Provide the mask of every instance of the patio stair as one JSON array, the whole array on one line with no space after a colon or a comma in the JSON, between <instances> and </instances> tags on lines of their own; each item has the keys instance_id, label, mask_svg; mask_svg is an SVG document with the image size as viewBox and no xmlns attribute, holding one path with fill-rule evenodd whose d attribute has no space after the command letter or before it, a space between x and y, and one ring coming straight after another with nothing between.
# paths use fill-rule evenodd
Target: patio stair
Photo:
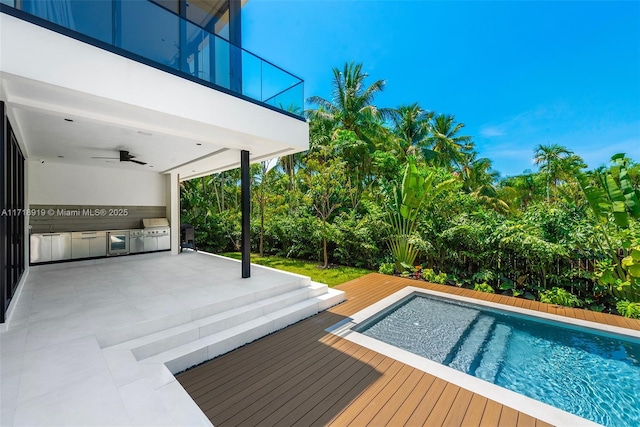
<instances>
[{"instance_id":1,"label":"patio stair","mask_svg":"<svg viewBox=\"0 0 640 427\"><path fill-rule=\"evenodd\" d=\"M166 327L158 328L163 322L157 322L147 328L148 332L130 335L127 339L117 338L118 333L101 337L105 348L116 350L129 350L140 363L165 364L172 373L176 373L225 353L315 314L343 301L344 293L305 278L279 287L274 291L272 287L267 294L257 293L252 301L240 298L226 301L222 304L212 305L193 310L188 321L173 321L169 319L164 320Z\"/></svg>"}]
</instances>

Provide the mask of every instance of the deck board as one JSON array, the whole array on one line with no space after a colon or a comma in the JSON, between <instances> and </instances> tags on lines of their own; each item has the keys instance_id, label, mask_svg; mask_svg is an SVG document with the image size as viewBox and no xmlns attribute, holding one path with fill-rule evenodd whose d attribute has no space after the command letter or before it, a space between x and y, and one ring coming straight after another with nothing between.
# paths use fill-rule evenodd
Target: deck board
<instances>
[{"instance_id":1,"label":"deck board","mask_svg":"<svg viewBox=\"0 0 640 427\"><path fill-rule=\"evenodd\" d=\"M338 383L343 384L352 374L355 364L360 363L364 366L375 356L375 352L361 348L351 356L351 360L342 364L334 369L327 371L319 372L319 376L308 377L307 381L299 383L297 386L289 390L284 394L280 396L277 404L270 406L279 407L267 417L260 421L255 425L291 425L307 413L309 408L317 401L323 401L330 391L332 391ZM292 411L290 407L295 407L296 409Z\"/></svg>"},{"instance_id":2,"label":"deck board","mask_svg":"<svg viewBox=\"0 0 640 427\"><path fill-rule=\"evenodd\" d=\"M400 406L387 425L394 426L400 426L407 425L408 420L419 405L423 398L423 394L427 392L435 382L437 378L430 374L422 373L423 375L414 388L415 392L411 393L405 401L401 402Z\"/></svg>"},{"instance_id":3,"label":"deck board","mask_svg":"<svg viewBox=\"0 0 640 427\"><path fill-rule=\"evenodd\" d=\"M501 415L502 409L506 407L492 400L488 399L481 419L479 425L483 427L493 427L498 426Z\"/></svg>"},{"instance_id":4,"label":"deck board","mask_svg":"<svg viewBox=\"0 0 640 427\"><path fill-rule=\"evenodd\" d=\"M474 395L472 392L462 388L460 388L452 405L446 417L442 423L443 426L452 426L452 427L461 425L468 408Z\"/></svg>"},{"instance_id":5,"label":"deck board","mask_svg":"<svg viewBox=\"0 0 640 427\"><path fill-rule=\"evenodd\" d=\"M515 427L535 427L536 425L536 419L528 415L523 413L519 413L518 416L517 426Z\"/></svg>"},{"instance_id":6,"label":"deck board","mask_svg":"<svg viewBox=\"0 0 640 427\"><path fill-rule=\"evenodd\" d=\"M386 369L378 380L367 388L357 401L355 401L343 410L333 421L337 425L353 425L352 423L363 411L367 411L370 403L382 390L388 384L392 381L404 366L405 365L397 361L393 360L390 366Z\"/></svg>"},{"instance_id":7,"label":"deck board","mask_svg":"<svg viewBox=\"0 0 640 427\"><path fill-rule=\"evenodd\" d=\"M426 420L430 415L448 383L440 378L436 378L434 382L427 392L423 396L422 400L417 407L412 413L407 422L407 425L425 425Z\"/></svg>"},{"instance_id":8,"label":"deck board","mask_svg":"<svg viewBox=\"0 0 640 427\"><path fill-rule=\"evenodd\" d=\"M417 386L426 374L422 372L409 371L411 373L401 386L395 390L392 396L390 396L388 402L386 402L372 420L371 424L376 425L399 425L396 423L391 423L391 420L401 408L404 402L406 402L414 392Z\"/></svg>"},{"instance_id":9,"label":"deck board","mask_svg":"<svg viewBox=\"0 0 640 427\"><path fill-rule=\"evenodd\" d=\"M546 423L358 345L326 332L326 328L407 286L413 286L601 323L640 330L640 321L578 309L564 308L539 302L389 276L374 273L338 286L347 293L347 301L326 311L222 356L179 375L176 377L215 426L323 426L370 425L523 426L548 427Z\"/></svg>"},{"instance_id":10,"label":"deck board","mask_svg":"<svg viewBox=\"0 0 640 427\"><path fill-rule=\"evenodd\" d=\"M519 416L519 412L513 409L503 405L502 409L499 422L499 426L510 427L517 426Z\"/></svg>"},{"instance_id":11,"label":"deck board","mask_svg":"<svg viewBox=\"0 0 640 427\"><path fill-rule=\"evenodd\" d=\"M325 425L332 416L334 408L341 408L346 406L350 401L350 392L355 389L363 389L362 385L366 384L378 377L379 373L374 370L364 368L359 370L346 381L337 389L334 387L327 387L322 400L323 405L313 405L304 411L304 415L291 425L309 426L314 425ZM373 358L368 362L371 367L376 368L385 359L383 355L375 354Z\"/></svg>"},{"instance_id":12,"label":"deck board","mask_svg":"<svg viewBox=\"0 0 640 427\"><path fill-rule=\"evenodd\" d=\"M461 388L451 383L447 383L442 393L436 402L432 411L424 422L424 425L435 426L440 426L444 424L444 421L449 413L457 409L454 404L458 395L462 390Z\"/></svg>"},{"instance_id":13,"label":"deck board","mask_svg":"<svg viewBox=\"0 0 640 427\"><path fill-rule=\"evenodd\" d=\"M351 423L353 425L367 425L371 424L373 419L378 415L380 411L391 399L395 393L404 383L409 377L413 371L413 369L407 365L403 365L398 372L380 391L374 398L370 400L365 410L360 412ZM377 422L373 424L378 424Z\"/></svg>"},{"instance_id":14,"label":"deck board","mask_svg":"<svg viewBox=\"0 0 640 427\"><path fill-rule=\"evenodd\" d=\"M466 426L475 426L480 425L481 420L488 400L486 397L476 394L475 393L472 397L468 407L460 424Z\"/></svg>"}]
</instances>

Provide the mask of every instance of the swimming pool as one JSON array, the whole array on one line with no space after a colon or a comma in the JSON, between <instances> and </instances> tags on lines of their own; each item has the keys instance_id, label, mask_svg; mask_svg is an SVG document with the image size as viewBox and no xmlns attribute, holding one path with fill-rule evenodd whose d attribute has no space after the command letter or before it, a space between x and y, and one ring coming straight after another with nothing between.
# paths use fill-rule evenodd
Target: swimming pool
<instances>
[{"instance_id":1,"label":"swimming pool","mask_svg":"<svg viewBox=\"0 0 640 427\"><path fill-rule=\"evenodd\" d=\"M640 426L640 333L604 325L597 330L584 326L595 326L589 322L572 320L572 324L557 321L566 319L544 313L536 313L511 307L506 310L495 304L437 293L411 288L353 316L353 321L335 328L334 332L389 356L415 362L409 364L441 377L443 372L449 381L483 395L490 398L553 424L585 424L583 420L562 415L564 411L606 426ZM438 364L439 369L417 359L416 354ZM449 367L457 371L454 376L448 371ZM406 356L401 352L411 352L413 357ZM547 404L562 411L550 410Z\"/></svg>"}]
</instances>

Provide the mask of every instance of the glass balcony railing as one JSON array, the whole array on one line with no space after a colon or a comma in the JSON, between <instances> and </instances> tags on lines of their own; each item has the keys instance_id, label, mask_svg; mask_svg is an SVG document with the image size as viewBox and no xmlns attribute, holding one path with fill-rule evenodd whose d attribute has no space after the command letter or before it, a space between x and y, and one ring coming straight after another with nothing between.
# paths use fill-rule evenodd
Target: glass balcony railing
<instances>
[{"instance_id":1,"label":"glass balcony railing","mask_svg":"<svg viewBox=\"0 0 640 427\"><path fill-rule=\"evenodd\" d=\"M125 55L133 59L143 58L142 62L204 84L263 104L296 116L302 117L304 97L302 80L288 72L210 32L164 8L147 0L0 0L2 4L22 11L82 35L82 39L91 42L88 38L98 41L95 45L113 49L117 53L124 51L134 55Z\"/></svg>"}]
</instances>

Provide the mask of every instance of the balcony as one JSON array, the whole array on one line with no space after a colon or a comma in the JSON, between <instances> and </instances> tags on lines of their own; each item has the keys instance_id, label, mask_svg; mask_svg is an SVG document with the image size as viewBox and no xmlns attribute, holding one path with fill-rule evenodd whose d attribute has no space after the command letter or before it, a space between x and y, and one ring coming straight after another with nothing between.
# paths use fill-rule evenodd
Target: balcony
<instances>
[{"instance_id":1,"label":"balcony","mask_svg":"<svg viewBox=\"0 0 640 427\"><path fill-rule=\"evenodd\" d=\"M35 1L31 0L0 0L3 12L153 67L297 118L301 118L304 104L303 80L168 10L147 0L70 1L66 0Z\"/></svg>"}]
</instances>

